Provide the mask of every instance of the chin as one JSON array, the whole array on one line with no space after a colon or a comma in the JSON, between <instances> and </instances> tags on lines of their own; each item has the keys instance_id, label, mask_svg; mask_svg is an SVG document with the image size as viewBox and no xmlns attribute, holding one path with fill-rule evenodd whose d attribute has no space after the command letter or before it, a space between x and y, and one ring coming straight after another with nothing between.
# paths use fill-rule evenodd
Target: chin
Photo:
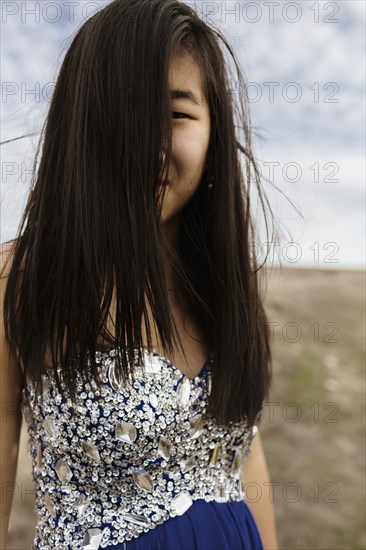
<instances>
[{"instance_id":1,"label":"chin","mask_svg":"<svg viewBox=\"0 0 366 550\"><path fill-rule=\"evenodd\" d=\"M167 223L172 221L175 217L175 216L172 212L168 212L163 208L161 215L160 222L163 223Z\"/></svg>"},{"instance_id":2,"label":"chin","mask_svg":"<svg viewBox=\"0 0 366 550\"><path fill-rule=\"evenodd\" d=\"M172 208L171 205L163 205L161 212L161 215L160 222L166 224L171 224L178 223L179 221L181 212L183 207L181 208Z\"/></svg>"}]
</instances>

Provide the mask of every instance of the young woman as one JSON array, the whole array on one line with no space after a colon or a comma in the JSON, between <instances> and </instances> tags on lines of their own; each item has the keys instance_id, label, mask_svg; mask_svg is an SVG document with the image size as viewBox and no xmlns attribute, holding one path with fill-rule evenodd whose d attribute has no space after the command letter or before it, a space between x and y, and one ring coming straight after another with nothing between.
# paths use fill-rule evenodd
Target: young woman
<instances>
[{"instance_id":1,"label":"young woman","mask_svg":"<svg viewBox=\"0 0 366 550\"><path fill-rule=\"evenodd\" d=\"M249 118L242 97L234 104L227 63L220 47L219 38L234 58L241 90L245 89L235 56L222 36L202 21L188 5L176 0L114 0L85 22L72 41L62 65L47 119L41 161L15 241L2 246L1 311L5 336L1 343L1 401L13 407L2 429L1 461L3 482L14 483L22 412L28 424L29 452L32 459L38 517L33 547L37 549L221 549L277 549L274 515L268 496L268 472L257 428L271 382L269 334L259 289L258 270L251 244L254 234L249 195L253 175L263 204L258 171L251 148ZM2 545L4 549L12 498L1 499ZM246 502L245 488L248 483L256 485L256 502ZM240 152L245 156L246 176L242 173ZM244 146L235 132L241 127Z\"/></svg>"}]
</instances>

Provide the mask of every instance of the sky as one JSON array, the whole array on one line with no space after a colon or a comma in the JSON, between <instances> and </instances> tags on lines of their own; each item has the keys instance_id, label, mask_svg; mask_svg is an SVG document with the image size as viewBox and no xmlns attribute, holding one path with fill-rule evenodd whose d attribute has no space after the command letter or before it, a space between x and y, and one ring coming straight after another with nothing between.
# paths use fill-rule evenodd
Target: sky
<instances>
[{"instance_id":1,"label":"sky","mask_svg":"<svg viewBox=\"0 0 366 550\"><path fill-rule=\"evenodd\" d=\"M263 176L262 184L282 233L267 244L260 210L256 219L259 230L258 259L262 260L269 251L268 262L285 267L299 267L327 269L365 269L365 2L361 0L315 1L224 1L186 0L208 24L220 30L232 46L247 86L249 111L253 130L254 152ZM83 22L109 1L21 2L4 0L1 4L1 143L32 132L36 135L1 145L0 243L14 239L29 190L30 174L39 134L49 107L53 89L63 57L72 37ZM236 101L244 91L239 89L233 65L232 92Z\"/></svg>"}]
</instances>

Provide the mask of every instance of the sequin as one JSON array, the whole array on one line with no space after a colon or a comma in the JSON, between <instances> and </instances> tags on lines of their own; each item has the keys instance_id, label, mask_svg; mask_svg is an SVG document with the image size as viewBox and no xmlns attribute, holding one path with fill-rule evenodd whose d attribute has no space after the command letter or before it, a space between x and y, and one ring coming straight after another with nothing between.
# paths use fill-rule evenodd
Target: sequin
<instances>
[{"instance_id":1,"label":"sequin","mask_svg":"<svg viewBox=\"0 0 366 550\"><path fill-rule=\"evenodd\" d=\"M90 372L90 388L86 388L77 375L75 388L77 401L74 405L59 394L53 369L43 374L46 389L43 402L36 398L33 386L29 384L30 401L22 392L22 406L27 418L32 472L36 487L35 511L38 517L33 548L38 550L99 549L127 542L173 517L184 513L195 499L227 501L239 501L243 499L242 480L242 465L250 450L257 427L250 429L245 421L233 424L229 430L221 429L211 420L202 422L211 383L211 363L193 380L186 377L173 365L160 355L144 350L145 367L138 360L137 349L135 358L136 376L134 384L127 388L117 380L115 374L115 358L117 350L105 350L96 354L102 385L98 390ZM66 388L62 377L62 369L58 369L61 385Z\"/></svg>"},{"instance_id":2,"label":"sequin","mask_svg":"<svg viewBox=\"0 0 366 550\"><path fill-rule=\"evenodd\" d=\"M137 432L135 427L132 423L124 422L119 422L116 424L115 431L115 436L118 440L119 439L128 443L132 443L136 440L137 436Z\"/></svg>"}]
</instances>

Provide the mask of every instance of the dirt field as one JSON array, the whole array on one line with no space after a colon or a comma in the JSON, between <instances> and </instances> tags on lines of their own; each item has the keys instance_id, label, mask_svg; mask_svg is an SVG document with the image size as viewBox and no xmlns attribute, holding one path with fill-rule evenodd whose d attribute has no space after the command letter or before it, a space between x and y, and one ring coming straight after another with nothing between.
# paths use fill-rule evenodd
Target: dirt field
<instances>
[{"instance_id":1,"label":"dirt field","mask_svg":"<svg viewBox=\"0 0 366 550\"><path fill-rule=\"evenodd\" d=\"M366 549L365 526L365 354L365 273L360 271L284 269L272 269L265 303L273 333L273 369L274 379L270 399L266 404L261 430L262 440L271 476L279 545L280 549L325 549ZM30 460L27 454L27 435L25 422L23 422L17 481L18 492L14 498L8 541L8 550L30 549L35 526L34 499ZM255 492L247 486L247 499L255 498Z\"/></svg>"}]
</instances>

